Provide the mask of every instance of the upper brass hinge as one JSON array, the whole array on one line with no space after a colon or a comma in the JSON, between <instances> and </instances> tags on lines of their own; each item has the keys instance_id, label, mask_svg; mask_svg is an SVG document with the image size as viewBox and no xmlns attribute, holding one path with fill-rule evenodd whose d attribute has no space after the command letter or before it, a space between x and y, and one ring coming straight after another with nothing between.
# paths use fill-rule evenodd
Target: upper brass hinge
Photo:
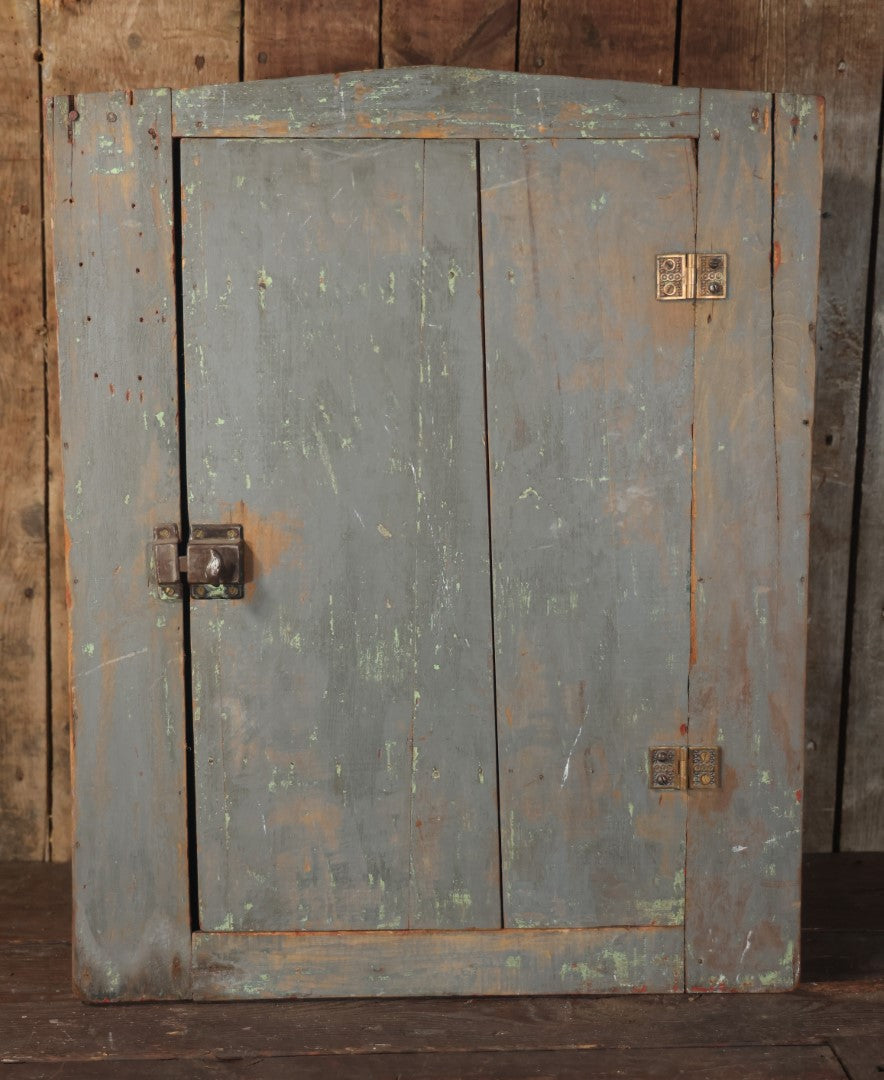
<instances>
[{"instance_id":1,"label":"upper brass hinge","mask_svg":"<svg viewBox=\"0 0 884 1080\"><path fill-rule=\"evenodd\" d=\"M677 790L717 788L721 786L721 748L710 747L665 746L649 748L649 765L650 787L656 790Z\"/></svg>"},{"instance_id":2,"label":"upper brass hinge","mask_svg":"<svg viewBox=\"0 0 884 1080\"><path fill-rule=\"evenodd\" d=\"M244 551L243 528L238 524L194 524L190 530L190 539L183 554L179 554L180 533L176 523L165 523L155 527L151 555L151 571L152 583L161 599L175 600L183 597L186 583L192 599L241 599L244 593Z\"/></svg>"},{"instance_id":3,"label":"upper brass hinge","mask_svg":"<svg viewBox=\"0 0 884 1080\"><path fill-rule=\"evenodd\" d=\"M727 255L723 253L670 253L656 255L656 299L661 300L720 300L728 297Z\"/></svg>"}]
</instances>

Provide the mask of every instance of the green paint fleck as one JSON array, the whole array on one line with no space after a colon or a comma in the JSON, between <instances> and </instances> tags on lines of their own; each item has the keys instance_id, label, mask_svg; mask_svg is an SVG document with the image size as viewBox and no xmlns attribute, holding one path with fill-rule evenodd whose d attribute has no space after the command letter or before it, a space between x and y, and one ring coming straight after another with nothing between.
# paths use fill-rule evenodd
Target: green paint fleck
<instances>
[{"instance_id":1,"label":"green paint fleck","mask_svg":"<svg viewBox=\"0 0 884 1080\"><path fill-rule=\"evenodd\" d=\"M532 487L527 487L519 496L519 500L522 501L532 497L539 500L541 497L537 491Z\"/></svg>"},{"instance_id":2,"label":"green paint fleck","mask_svg":"<svg viewBox=\"0 0 884 1080\"><path fill-rule=\"evenodd\" d=\"M326 272L325 268L321 268L319 274L319 289L322 294L326 293L327 289L327 285Z\"/></svg>"},{"instance_id":3,"label":"green paint fleck","mask_svg":"<svg viewBox=\"0 0 884 1080\"><path fill-rule=\"evenodd\" d=\"M215 422L216 426L223 426L225 423L225 419L218 417Z\"/></svg>"},{"instance_id":4,"label":"green paint fleck","mask_svg":"<svg viewBox=\"0 0 884 1080\"><path fill-rule=\"evenodd\" d=\"M464 908L471 907L472 903L471 895L466 891L453 891L450 895L451 902L458 906Z\"/></svg>"},{"instance_id":5,"label":"green paint fleck","mask_svg":"<svg viewBox=\"0 0 884 1080\"><path fill-rule=\"evenodd\" d=\"M513 969L517 969L521 968L522 960L521 955L511 955L506 957L505 964L507 968Z\"/></svg>"},{"instance_id":6,"label":"green paint fleck","mask_svg":"<svg viewBox=\"0 0 884 1080\"><path fill-rule=\"evenodd\" d=\"M762 771L760 780L763 785L770 785L772 782L770 774L768 771Z\"/></svg>"},{"instance_id":7,"label":"green paint fleck","mask_svg":"<svg viewBox=\"0 0 884 1080\"><path fill-rule=\"evenodd\" d=\"M390 271L388 279L388 285L389 291L385 302L390 305L395 304L395 272Z\"/></svg>"},{"instance_id":8,"label":"green paint fleck","mask_svg":"<svg viewBox=\"0 0 884 1080\"><path fill-rule=\"evenodd\" d=\"M77 494L82 496L83 491L83 487L82 480L78 480L76 483L75 488Z\"/></svg>"},{"instance_id":9,"label":"green paint fleck","mask_svg":"<svg viewBox=\"0 0 884 1080\"><path fill-rule=\"evenodd\" d=\"M82 649L83 653L89 656L93 656L95 649L94 643L86 643Z\"/></svg>"},{"instance_id":10,"label":"green paint fleck","mask_svg":"<svg viewBox=\"0 0 884 1080\"><path fill-rule=\"evenodd\" d=\"M155 418L158 424L161 428L165 428L165 415L163 411L161 411L155 414Z\"/></svg>"}]
</instances>

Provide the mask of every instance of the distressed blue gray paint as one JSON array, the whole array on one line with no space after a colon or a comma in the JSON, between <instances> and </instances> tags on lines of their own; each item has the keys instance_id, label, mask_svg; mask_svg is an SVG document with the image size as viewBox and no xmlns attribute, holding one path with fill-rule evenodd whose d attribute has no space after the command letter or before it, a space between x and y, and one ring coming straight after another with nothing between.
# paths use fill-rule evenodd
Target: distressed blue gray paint
<instances>
[{"instance_id":1,"label":"distressed blue gray paint","mask_svg":"<svg viewBox=\"0 0 884 1080\"><path fill-rule=\"evenodd\" d=\"M206 929L327 929L500 926L481 342L475 144L371 141L210 142L186 141L182 159L190 519L242 521L254 564L244 603L192 605L201 924Z\"/></svg>"}]
</instances>

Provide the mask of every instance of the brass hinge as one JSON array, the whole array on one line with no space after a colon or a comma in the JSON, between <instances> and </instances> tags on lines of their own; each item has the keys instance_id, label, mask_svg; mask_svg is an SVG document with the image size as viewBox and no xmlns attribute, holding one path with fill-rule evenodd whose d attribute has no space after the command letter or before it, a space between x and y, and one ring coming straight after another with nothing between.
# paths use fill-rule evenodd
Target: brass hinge
<instances>
[{"instance_id":1,"label":"brass hinge","mask_svg":"<svg viewBox=\"0 0 884 1080\"><path fill-rule=\"evenodd\" d=\"M649 761L650 788L657 790L677 790L718 788L721 784L721 748L706 747L667 746L649 748Z\"/></svg>"},{"instance_id":2,"label":"brass hinge","mask_svg":"<svg viewBox=\"0 0 884 1080\"><path fill-rule=\"evenodd\" d=\"M183 554L179 554L180 533L176 523L165 523L155 527L152 547L151 570L152 581L161 599L174 600L183 597L186 584L193 599L241 599L244 593L244 551L243 528L238 524L200 524L190 527L190 539ZM181 575L186 575L186 583Z\"/></svg>"},{"instance_id":3,"label":"brass hinge","mask_svg":"<svg viewBox=\"0 0 884 1080\"><path fill-rule=\"evenodd\" d=\"M661 300L720 300L727 298L727 255L723 253L669 253L656 255L656 299Z\"/></svg>"}]
</instances>

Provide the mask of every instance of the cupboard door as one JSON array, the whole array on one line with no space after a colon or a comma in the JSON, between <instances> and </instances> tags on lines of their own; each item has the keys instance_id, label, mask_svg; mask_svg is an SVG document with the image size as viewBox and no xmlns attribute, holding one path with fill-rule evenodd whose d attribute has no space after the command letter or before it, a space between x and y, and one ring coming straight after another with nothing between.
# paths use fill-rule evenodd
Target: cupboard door
<instances>
[{"instance_id":1,"label":"cupboard door","mask_svg":"<svg viewBox=\"0 0 884 1080\"><path fill-rule=\"evenodd\" d=\"M695 250L696 167L691 144L680 141L484 142L480 150L490 455L504 914L505 927L679 925L684 919L685 797L649 790L648 748L685 743L691 638L690 607L694 305L656 302L653 286L656 253Z\"/></svg>"},{"instance_id":2,"label":"cupboard door","mask_svg":"<svg viewBox=\"0 0 884 1080\"><path fill-rule=\"evenodd\" d=\"M251 559L244 602L194 601L191 614L200 925L207 930L285 930L499 927L501 922L481 319L475 143L412 140L182 140L183 290L189 521L242 522Z\"/></svg>"}]
</instances>

